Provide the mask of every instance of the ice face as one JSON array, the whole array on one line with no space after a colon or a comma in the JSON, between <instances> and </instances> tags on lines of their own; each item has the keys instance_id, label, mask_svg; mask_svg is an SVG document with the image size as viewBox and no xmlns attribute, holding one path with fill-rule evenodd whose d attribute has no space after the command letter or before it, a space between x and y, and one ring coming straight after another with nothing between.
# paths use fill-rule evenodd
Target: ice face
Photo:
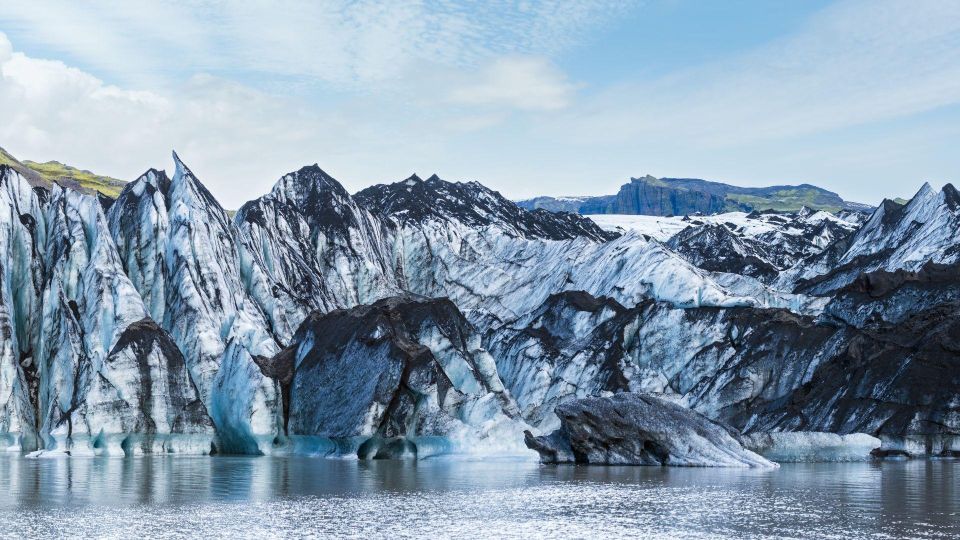
<instances>
[{"instance_id":1,"label":"ice face","mask_svg":"<svg viewBox=\"0 0 960 540\"><path fill-rule=\"evenodd\" d=\"M953 264L958 261L958 251L950 247L955 245L955 232L960 226L960 197L953 185L947 184L938 193L927 182L907 204L902 206L891 201L884 201L848 241L837 245L816 256L800 262L778 277L778 286L785 287L803 285L805 281L815 280L804 288L817 295L835 291L854 281L860 274L877 270L916 270L928 262Z\"/></svg>"},{"instance_id":2,"label":"ice face","mask_svg":"<svg viewBox=\"0 0 960 540\"><path fill-rule=\"evenodd\" d=\"M126 275L108 229L107 220L97 199L56 187L39 197L16 172L3 168L0 212L0 247L10 260L1 276L0 320L5 337L0 368L5 371L0 389L3 405L0 430L13 441L9 446L23 451L41 446L73 452L105 452L106 440L123 440L142 435L154 442L184 432L206 439L208 452L213 430L205 411L190 406L197 401L178 350L158 326L143 327L149 317L140 295Z\"/></svg>"},{"instance_id":3,"label":"ice face","mask_svg":"<svg viewBox=\"0 0 960 540\"><path fill-rule=\"evenodd\" d=\"M41 435L46 449L59 448L75 453L134 453L145 447L151 448L169 435L188 434L205 437L207 452L213 436L212 426L188 376L183 357L168 336L149 316L140 296L124 272L99 203L94 198L54 187L45 211L48 231L45 249L47 270L43 322L36 352L39 360L39 410L42 416ZM137 447L131 437L148 437ZM107 441L118 442L113 451Z\"/></svg>"},{"instance_id":4,"label":"ice face","mask_svg":"<svg viewBox=\"0 0 960 540\"><path fill-rule=\"evenodd\" d=\"M182 162L175 156L177 170L165 193L159 189L150 194L154 200L161 197L162 204L139 205L147 214L146 221L163 223L164 219L152 215L165 210L168 228L145 243L153 247L160 258L166 294L163 325L183 352L191 378L217 427L223 451L263 453L267 447L262 441L271 441L281 433L279 390L275 382L264 376L253 361L253 356L270 356L278 350L275 340L269 333L270 327L258 305L247 296L242 277L242 263L237 246L237 231L225 212ZM129 244L138 231L114 231Z\"/></svg>"},{"instance_id":5,"label":"ice face","mask_svg":"<svg viewBox=\"0 0 960 540\"><path fill-rule=\"evenodd\" d=\"M233 226L220 207L178 159L178 173L172 182L161 172L151 171L127 187L107 217L97 199L57 187L42 199L15 173L4 168L1 240L14 265L3 265L12 274L4 280L0 319L13 339L4 341L0 369L6 370L0 431L15 434L17 447L28 449L38 444L79 454L171 450L168 441L190 435L190 447L206 454L216 443L222 451L262 452L264 438L272 443L279 431L279 391L274 381L262 376L252 357L273 355L278 347L256 303L246 296ZM209 414L214 411L224 439L216 438ZM35 387L36 403L31 403L31 385ZM33 425L40 425L40 434L31 434ZM231 368L220 373L221 362Z\"/></svg>"},{"instance_id":6,"label":"ice face","mask_svg":"<svg viewBox=\"0 0 960 540\"><path fill-rule=\"evenodd\" d=\"M8 448L29 450L37 447L35 410L30 400L30 381L34 379L37 369L36 356L34 352L42 298L42 262L37 256L45 242L45 219L40 202L24 178L10 168L0 167L0 286L0 402L0 433L7 434Z\"/></svg>"},{"instance_id":7,"label":"ice face","mask_svg":"<svg viewBox=\"0 0 960 540\"><path fill-rule=\"evenodd\" d=\"M421 456L436 451L506 451L519 447L522 428L545 432L561 424L554 408L570 400L628 392L653 392L747 432L809 429L877 432L881 415L838 403L866 396L914 421L883 436L937 449L958 427L942 410L954 406L947 397L927 405L896 375L901 369L924 376L937 396L954 396L954 380L938 372L951 348L953 312L941 310L959 297L946 266L898 276L892 294L874 284L834 293L864 268L912 268L926 257L950 264L958 202L954 189L925 190L903 209L885 204L860 228L822 212L802 211L787 217L766 213L678 218L685 226L664 243L643 231L604 232L580 216L525 211L477 183L450 183L434 178L371 188L354 197L315 165L282 177L269 194L248 203L232 219L177 157L173 179L153 169L127 186L105 216L98 200L58 188L36 192L10 168L0 167L0 435L9 448L116 454L185 449L254 453L287 452L303 446L325 453L325 438L355 453L366 439L371 454ZM403 297L410 305L447 297L451 307L399 332L390 316L361 334L330 343L329 336L296 333L312 317L357 315L381 299ZM323 339L329 346L324 373L291 381L267 361L296 344L295 371ZM826 373L859 359L857 351L873 351L883 359L865 366L863 384L834 387ZM348 379L352 386L345 398L321 403L305 399ZM791 415L777 404L803 401L804 416ZM863 256L874 257L869 264L834 270ZM894 348L875 337L899 332Z\"/></svg>"},{"instance_id":8,"label":"ice face","mask_svg":"<svg viewBox=\"0 0 960 540\"><path fill-rule=\"evenodd\" d=\"M862 433L843 435L819 432L768 432L748 435L744 437L744 446L772 461L780 463L793 462L832 462L863 461L872 459L871 452L881 446L881 439Z\"/></svg>"},{"instance_id":9,"label":"ice face","mask_svg":"<svg viewBox=\"0 0 960 540\"><path fill-rule=\"evenodd\" d=\"M411 454L422 458L432 448L442 447L452 451L478 453L498 447L518 450L523 426L516 406L497 376L495 365L487 352L474 347L478 341L467 321L449 300L406 297L388 299L374 304L326 314L313 313L298 331L291 347L273 359L273 371L284 372L279 363L290 362L290 386L289 429L294 435L360 442L354 450L363 458Z\"/></svg>"}]
</instances>

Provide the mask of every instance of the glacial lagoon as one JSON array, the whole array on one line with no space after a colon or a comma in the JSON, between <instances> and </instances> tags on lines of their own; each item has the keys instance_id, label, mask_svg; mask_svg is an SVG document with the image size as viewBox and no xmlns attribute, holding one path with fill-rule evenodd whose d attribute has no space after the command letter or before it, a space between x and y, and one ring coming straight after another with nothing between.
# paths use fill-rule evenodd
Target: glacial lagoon
<instances>
[{"instance_id":1,"label":"glacial lagoon","mask_svg":"<svg viewBox=\"0 0 960 540\"><path fill-rule=\"evenodd\" d=\"M416 461L366 461L301 457L167 457L27 459L17 454L0 455L0 536L13 538L96 537L140 538L201 537L221 538L320 537L400 538L549 537L734 538L960 538L960 461L929 460L846 463L786 464L775 470L540 465L536 460L439 458Z\"/></svg>"}]
</instances>

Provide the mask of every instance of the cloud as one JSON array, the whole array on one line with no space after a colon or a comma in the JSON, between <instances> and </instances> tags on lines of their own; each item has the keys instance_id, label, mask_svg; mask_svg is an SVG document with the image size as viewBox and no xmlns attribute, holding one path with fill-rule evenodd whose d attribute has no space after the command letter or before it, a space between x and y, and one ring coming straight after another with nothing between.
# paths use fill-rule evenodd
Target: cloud
<instances>
[{"instance_id":1,"label":"cloud","mask_svg":"<svg viewBox=\"0 0 960 540\"><path fill-rule=\"evenodd\" d=\"M100 124L107 122L112 125L128 121L136 123L159 120L170 113L171 103L151 92L124 91L114 86L105 85L93 76L55 61L31 59L22 54L11 52L0 63L0 114L5 120L0 126L0 135L4 141L22 141L29 145L59 144L65 130L71 127L80 144L85 140L95 140L101 135ZM10 42L0 33L0 44Z\"/></svg>"},{"instance_id":2,"label":"cloud","mask_svg":"<svg viewBox=\"0 0 960 540\"><path fill-rule=\"evenodd\" d=\"M233 207L266 191L281 174L315 161L353 190L414 172L481 181L509 195L612 193L625 178L644 174L694 176L758 185L803 181L820 183L855 199L874 202L880 191L900 193L899 182L918 177L947 180L959 164L954 152L960 105L960 3L935 1L853 0L835 3L802 22L793 32L751 50L647 80L629 79L614 85L591 79L591 67L578 65L576 80L562 72L563 54L615 17L624 4L607 0L567 2L493 0L468 6L447 0L325 3L199 0L156 2L94 0L80 4L63 0L0 2L0 25L15 43L0 36L0 145L24 159L53 159L130 180L150 166L169 166L169 149L175 148L226 206Z\"/></svg>"},{"instance_id":3,"label":"cloud","mask_svg":"<svg viewBox=\"0 0 960 540\"><path fill-rule=\"evenodd\" d=\"M169 161L169 149L176 149L225 206L233 208L267 191L280 175L309 163L318 162L353 190L416 171L435 171L441 156L456 155L450 148L459 136L495 126L505 121L504 108L533 106L518 92L497 95L493 101L485 100L493 109L476 112L435 106L437 98L415 103L360 94L325 105L271 94L215 75L197 74L175 87L147 91L133 90L107 83L89 73L59 61L41 60L13 50L4 34L0 33L0 140L0 145L20 158L38 160L53 159L131 181L149 167L163 168ZM558 103L562 95L540 89L541 97ZM554 83L563 79L554 71L546 70ZM433 96L447 93L447 87L440 87Z\"/></svg>"},{"instance_id":4,"label":"cloud","mask_svg":"<svg viewBox=\"0 0 960 540\"><path fill-rule=\"evenodd\" d=\"M474 67L506 55L551 55L576 43L590 30L614 17L630 3L625 0L587 0L556 2L551 0L495 1L466 4L449 0L329 0L322 2L302 0L237 2L222 0L170 2L95 0L81 5L68 0L14 1L0 5L0 25L19 30L14 37L43 45L67 60L130 86L157 86L168 76L207 72L230 78L245 78L282 88L284 83L321 84L338 88L380 90L413 75L425 64L449 68Z\"/></svg>"},{"instance_id":5,"label":"cloud","mask_svg":"<svg viewBox=\"0 0 960 540\"><path fill-rule=\"evenodd\" d=\"M576 86L568 82L565 75L542 58L520 57L508 57L497 59L484 68L477 77L452 90L448 101L457 104L514 108L522 110L555 110L567 107L571 102Z\"/></svg>"},{"instance_id":6,"label":"cloud","mask_svg":"<svg viewBox=\"0 0 960 540\"><path fill-rule=\"evenodd\" d=\"M164 167L171 147L177 150L225 205L233 208L265 191L279 175L307 163L319 162L353 189L391 179L395 171L434 171L464 151L462 139L503 127L525 113L558 110L571 104L577 86L544 57L574 45L591 29L615 16L626 4L619 0L584 0L573 2L495 0L470 6L448 0L346 1L229 2L217 0L165 2L95 0L81 5L65 0L0 2L0 24L16 42L56 61L25 54L0 32L0 144L22 159L53 159L130 180L150 166Z\"/></svg>"},{"instance_id":7,"label":"cloud","mask_svg":"<svg viewBox=\"0 0 960 540\"><path fill-rule=\"evenodd\" d=\"M763 140L800 136L902 117L960 102L960 3L934 0L903 2L897 0L844 1L819 12L796 33L737 57L673 73L655 80L635 81L606 90L562 119L563 131L582 140L613 142L651 139L681 139L702 145L717 146L741 145ZM556 124L547 129L558 132Z\"/></svg>"},{"instance_id":8,"label":"cloud","mask_svg":"<svg viewBox=\"0 0 960 540\"><path fill-rule=\"evenodd\" d=\"M0 31L0 62L5 62L11 57L12 53L12 45L7 36Z\"/></svg>"},{"instance_id":9,"label":"cloud","mask_svg":"<svg viewBox=\"0 0 960 540\"><path fill-rule=\"evenodd\" d=\"M11 52L0 64L0 144L20 158L38 160L53 159L130 180L152 165L160 167L169 162L169 150L176 147L198 173L209 171L203 178L226 205L234 207L262 191L283 172L307 162L314 148L327 146L327 155L345 147L337 140L350 140L349 134L335 114L324 117L291 101L281 100L238 84L208 75L195 76L169 94L150 91L133 91L107 84L92 75L59 62L31 58L19 52ZM0 51L10 42L0 32Z\"/></svg>"}]
</instances>

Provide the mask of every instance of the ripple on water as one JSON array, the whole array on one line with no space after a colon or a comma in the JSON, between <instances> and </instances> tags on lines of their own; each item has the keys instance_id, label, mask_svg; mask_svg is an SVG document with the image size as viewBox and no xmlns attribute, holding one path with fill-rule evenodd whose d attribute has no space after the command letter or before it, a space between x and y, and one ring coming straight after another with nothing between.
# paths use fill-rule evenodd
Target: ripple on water
<instances>
[{"instance_id":1,"label":"ripple on water","mask_svg":"<svg viewBox=\"0 0 960 540\"><path fill-rule=\"evenodd\" d=\"M366 462L304 458L244 458L240 457L26 460L14 455L0 458L0 516L3 537L109 536L114 537L409 537L491 536L512 538L557 537L813 538L960 538L960 502L956 461L785 465L777 470L691 469L550 466L524 461L487 462L436 460L421 462Z\"/></svg>"}]
</instances>

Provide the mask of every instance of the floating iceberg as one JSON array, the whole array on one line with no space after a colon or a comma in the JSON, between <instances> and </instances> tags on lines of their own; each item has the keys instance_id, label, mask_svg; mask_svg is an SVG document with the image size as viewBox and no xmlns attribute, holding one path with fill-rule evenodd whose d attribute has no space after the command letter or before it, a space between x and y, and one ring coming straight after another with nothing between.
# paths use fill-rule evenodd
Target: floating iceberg
<instances>
[{"instance_id":1,"label":"floating iceberg","mask_svg":"<svg viewBox=\"0 0 960 540\"><path fill-rule=\"evenodd\" d=\"M778 465L743 447L725 427L696 412L675 403L646 394L622 393L608 397L579 399L561 404L555 411L561 422L561 428L547 436L535 437L527 431L526 444L541 454L541 461L555 463L569 462L616 465L651 465L699 467L731 467L772 468Z\"/></svg>"}]
</instances>

